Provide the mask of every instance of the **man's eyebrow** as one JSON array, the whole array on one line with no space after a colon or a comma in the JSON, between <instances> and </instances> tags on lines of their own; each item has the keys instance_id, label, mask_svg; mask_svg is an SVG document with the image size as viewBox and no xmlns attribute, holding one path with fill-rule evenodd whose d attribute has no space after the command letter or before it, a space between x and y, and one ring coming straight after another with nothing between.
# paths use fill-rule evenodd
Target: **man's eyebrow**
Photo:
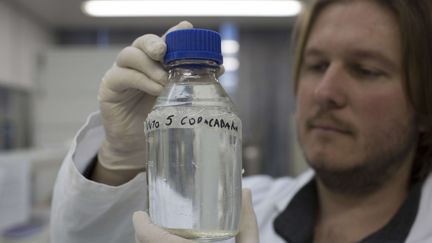
<instances>
[{"instance_id":1,"label":"man's eyebrow","mask_svg":"<svg viewBox=\"0 0 432 243\"><path fill-rule=\"evenodd\" d=\"M371 60L376 61L379 63L392 70L396 70L398 69L400 65L399 65L384 54L379 51L373 50L355 49L357 50L352 50L347 52L347 56L352 59L357 60ZM309 47L311 48L306 48L304 52L304 57L323 57L327 56L325 51L315 47Z\"/></svg>"},{"instance_id":2,"label":"man's eyebrow","mask_svg":"<svg viewBox=\"0 0 432 243\"><path fill-rule=\"evenodd\" d=\"M306 48L304 52L304 56L307 57L305 56L310 56L314 57L314 56L318 57L323 56L325 55L324 51L321 50L317 48Z\"/></svg>"}]
</instances>

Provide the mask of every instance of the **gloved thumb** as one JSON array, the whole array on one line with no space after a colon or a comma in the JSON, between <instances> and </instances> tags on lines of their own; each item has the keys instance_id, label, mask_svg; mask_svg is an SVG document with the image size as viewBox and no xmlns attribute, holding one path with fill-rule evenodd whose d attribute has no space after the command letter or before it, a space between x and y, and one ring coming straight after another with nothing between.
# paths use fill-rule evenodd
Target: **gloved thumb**
<instances>
[{"instance_id":1,"label":"gloved thumb","mask_svg":"<svg viewBox=\"0 0 432 243\"><path fill-rule=\"evenodd\" d=\"M253 208L251 191L248 189L242 189L242 208L240 222L240 231L236 238L236 243L259 243L259 234L257 222L255 213Z\"/></svg>"},{"instance_id":2,"label":"gloved thumb","mask_svg":"<svg viewBox=\"0 0 432 243\"><path fill-rule=\"evenodd\" d=\"M135 233L136 243L155 243L159 242L168 243L195 243L195 242L188 240L182 238L172 234L164 230L158 226L152 223L148 214L142 211L138 211L133 214L133 222Z\"/></svg>"}]
</instances>

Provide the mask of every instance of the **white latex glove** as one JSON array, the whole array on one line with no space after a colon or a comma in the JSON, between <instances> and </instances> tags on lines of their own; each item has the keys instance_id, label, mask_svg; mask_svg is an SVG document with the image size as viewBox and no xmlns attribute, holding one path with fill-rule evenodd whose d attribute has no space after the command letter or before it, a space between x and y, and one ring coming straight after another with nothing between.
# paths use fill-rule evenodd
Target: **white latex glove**
<instances>
[{"instance_id":1,"label":"white latex glove","mask_svg":"<svg viewBox=\"0 0 432 243\"><path fill-rule=\"evenodd\" d=\"M151 34L144 35L136 39L131 46L127 47L120 52L113 66L106 73L101 83L98 96L103 125L106 133L106 137L98 154L98 164L96 168L96 180L110 184L120 184L129 180L139 172L145 169L146 146L143 123L154 104L155 98L161 91L163 87L167 82L167 71L163 68L162 63L166 50L165 35L174 30L192 28L192 24L184 20L170 29L161 37Z\"/></svg>"},{"instance_id":2,"label":"white latex glove","mask_svg":"<svg viewBox=\"0 0 432 243\"><path fill-rule=\"evenodd\" d=\"M196 243L195 241L187 240L172 234L153 224L152 223L147 213L140 211L133 214L133 221L135 232L136 243ZM242 207L240 223L240 229L239 233L236 237L236 243L258 243L259 241L258 228L252 202L250 189L243 189L242 196Z\"/></svg>"}]
</instances>

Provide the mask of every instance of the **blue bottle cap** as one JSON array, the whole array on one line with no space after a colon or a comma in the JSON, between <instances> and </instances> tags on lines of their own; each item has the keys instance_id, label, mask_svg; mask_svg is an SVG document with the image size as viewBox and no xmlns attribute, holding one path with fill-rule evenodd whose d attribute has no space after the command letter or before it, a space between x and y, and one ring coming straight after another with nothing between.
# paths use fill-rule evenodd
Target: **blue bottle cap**
<instances>
[{"instance_id":1,"label":"blue bottle cap","mask_svg":"<svg viewBox=\"0 0 432 243\"><path fill-rule=\"evenodd\" d=\"M164 63L167 64L172 61L184 59L210 60L214 61L218 64L222 64L223 60L221 52L221 37L217 32L209 30L203 29L185 29L171 32L166 35L166 39L167 49L164 59Z\"/></svg>"}]
</instances>

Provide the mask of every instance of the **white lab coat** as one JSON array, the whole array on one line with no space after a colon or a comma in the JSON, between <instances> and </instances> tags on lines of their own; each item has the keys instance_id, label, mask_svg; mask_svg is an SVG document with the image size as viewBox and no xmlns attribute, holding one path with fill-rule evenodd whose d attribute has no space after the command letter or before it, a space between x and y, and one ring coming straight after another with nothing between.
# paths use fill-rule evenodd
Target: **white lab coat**
<instances>
[{"instance_id":1,"label":"white lab coat","mask_svg":"<svg viewBox=\"0 0 432 243\"><path fill-rule=\"evenodd\" d=\"M132 223L132 215L134 211L146 209L146 177L144 173L137 175L134 179L123 185L115 187L97 183L86 179L82 173L90 161L96 154L101 144L104 134L99 114L94 112L89 118L86 123L77 134L60 170L55 187L52 207L51 230L51 243L79 243L83 242L100 243L134 243L134 229ZM260 232L260 243L282 243L286 242L276 234L273 228L273 221L285 208L295 193L313 177L313 172L309 171L295 179L286 177L278 179L273 179L267 176L255 176L243 179L243 186L252 190L254 208L256 213ZM432 179L430 175L423 187L419 211L408 238L407 243L420 243L432 242Z\"/></svg>"}]
</instances>

